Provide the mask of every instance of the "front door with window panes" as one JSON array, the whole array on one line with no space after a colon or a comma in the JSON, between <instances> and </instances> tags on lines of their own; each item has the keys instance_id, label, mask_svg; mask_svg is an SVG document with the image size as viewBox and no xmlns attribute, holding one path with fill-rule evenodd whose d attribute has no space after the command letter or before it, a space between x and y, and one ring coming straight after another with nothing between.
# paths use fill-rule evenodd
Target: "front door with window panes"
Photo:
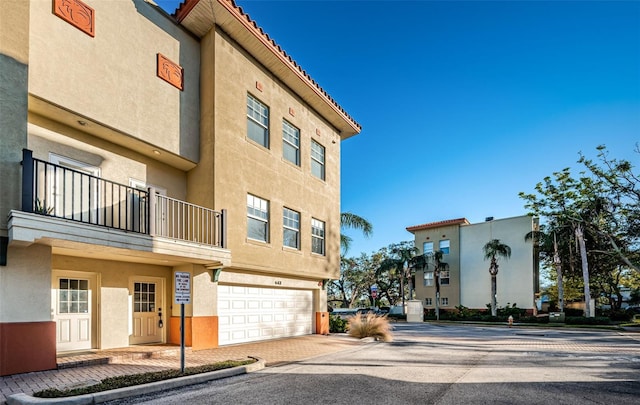
<instances>
[{"instance_id":1,"label":"front door with window panes","mask_svg":"<svg viewBox=\"0 0 640 405\"><path fill-rule=\"evenodd\" d=\"M54 317L56 325L56 337L57 351L83 350L92 348L91 295L91 286L89 278L71 277L55 277L53 282L54 298L55 302Z\"/></svg>"},{"instance_id":2,"label":"front door with window panes","mask_svg":"<svg viewBox=\"0 0 640 405\"><path fill-rule=\"evenodd\" d=\"M162 342L163 313L162 304L162 280L158 279L144 278L145 279L134 280L131 287L133 295L133 323L132 334L130 338L130 344L140 344Z\"/></svg>"}]
</instances>

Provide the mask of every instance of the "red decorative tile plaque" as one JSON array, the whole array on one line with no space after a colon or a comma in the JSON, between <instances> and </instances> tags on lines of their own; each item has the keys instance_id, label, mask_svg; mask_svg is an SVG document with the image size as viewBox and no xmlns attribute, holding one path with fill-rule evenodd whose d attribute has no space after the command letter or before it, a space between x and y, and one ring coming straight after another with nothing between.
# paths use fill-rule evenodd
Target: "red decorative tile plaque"
<instances>
[{"instance_id":1,"label":"red decorative tile plaque","mask_svg":"<svg viewBox=\"0 0 640 405\"><path fill-rule=\"evenodd\" d=\"M95 10L80 0L53 0L53 13L57 16L84 32L92 37L95 36Z\"/></svg>"},{"instance_id":2,"label":"red decorative tile plaque","mask_svg":"<svg viewBox=\"0 0 640 405\"><path fill-rule=\"evenodd\" d=\"M157 76L179 89L183 91L183 68L170 60L163 55L159 53L157 55Z\"/></svg>"}]
</instances>

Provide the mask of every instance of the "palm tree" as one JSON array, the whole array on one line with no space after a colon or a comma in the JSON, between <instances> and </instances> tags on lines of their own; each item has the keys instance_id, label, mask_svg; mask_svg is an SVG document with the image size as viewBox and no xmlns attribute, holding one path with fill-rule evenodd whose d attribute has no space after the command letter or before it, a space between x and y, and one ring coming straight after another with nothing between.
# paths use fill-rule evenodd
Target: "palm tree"
<instances>
[{"instance_id":1,"label":"palm tree","mask_svg":"<svg viewBox=\"0 0 640 405\"><path fill-rule=\"evenodd\" d=\"M497 260L501 257L507 259L511 256L511 249L508 245L501 243L499 239L491 239L483 248L484 256L485 260L490 259L491 261L489 270L491 277L491 313L493 317L497 316L496 302L497 288L497 281L498 267Z\"/></svg>"},{"instance_id":2,"label":"palm tree","mask_svg":"<svg viewBox=\"0 0 640 405\"><path fill-rule=\"evenodd\" d=\"M372 224L365 219L355 214L349 212L341 213L341 219L340 224L341 228L349 228L359 230L361 230L365 237L369 237L372 233ZM352 239L346 235L340 233L340 244L343 252L346 253L350 246Z\"/></svg>"}]
</instances>

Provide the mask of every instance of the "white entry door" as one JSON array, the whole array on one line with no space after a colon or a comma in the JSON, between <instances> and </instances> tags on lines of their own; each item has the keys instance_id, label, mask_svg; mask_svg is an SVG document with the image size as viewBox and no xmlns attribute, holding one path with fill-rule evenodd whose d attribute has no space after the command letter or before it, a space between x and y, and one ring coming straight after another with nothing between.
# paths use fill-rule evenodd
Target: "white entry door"
<instances>
[{"instance_id":1,"label":"white entry door","mask_svg":"<svg viewBox=\"0 0 640 405\"><path fill-rule=\"evenodd\" d=\"M77 273L69 274L54 272L52 279L52 302L54 318L56 325L56 345L57 351L67 351L92 349L92 323L93 297L92 292L95 288L95 277L89 275L85 276Z\"/></svg>"},{"instance_id":2,"label":"white entry door","mask_svg":"<svg viewBox=\"0 0 640 405\"><path fill-rule=\"evenodd\" d=\"M160 278L144 277L133 279L130 287L133 297L133 308L132 331L130 338L130 344L141 344L162 342L164 321L163 301L164 287L164 280Z\"/></svg>"}]
</instances>

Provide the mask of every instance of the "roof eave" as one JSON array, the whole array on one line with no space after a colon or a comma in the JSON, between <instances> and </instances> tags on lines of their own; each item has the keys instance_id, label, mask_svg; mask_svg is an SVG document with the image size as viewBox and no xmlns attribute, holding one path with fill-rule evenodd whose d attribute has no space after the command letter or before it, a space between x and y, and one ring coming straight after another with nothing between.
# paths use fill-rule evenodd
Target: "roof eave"
<instances>
[{"instance_id":1,"label":"roof eave","mask_svg":"<svg viewBox=\"0 0 640 405\"><path fill-rule=\"evenodd\" d=\"M431 229L435 229L448 226L463 225L467 225L471 223L465 218L459 218L457 219L447 220L429 223L419 225L411 226L405 228L408 232L413 233L423 230Z\"/></svg>"},{"instance_id":2,"label":"roof eave","mask_svg":"<svg viewBox=\"0 0 640 405\"><path fill-rule=\"evenodd\" d=\"M357 134L361 132L361 126L354 120L280 47L246 14L231 0L186 0L180 6L175 14L177 21L192 33L201 38L217 25L228 35L236 41L243 47L257 60L266 67L277 77L294 91L306 102L336 128L342 140Z\"/></svg>"}]
</instances>

